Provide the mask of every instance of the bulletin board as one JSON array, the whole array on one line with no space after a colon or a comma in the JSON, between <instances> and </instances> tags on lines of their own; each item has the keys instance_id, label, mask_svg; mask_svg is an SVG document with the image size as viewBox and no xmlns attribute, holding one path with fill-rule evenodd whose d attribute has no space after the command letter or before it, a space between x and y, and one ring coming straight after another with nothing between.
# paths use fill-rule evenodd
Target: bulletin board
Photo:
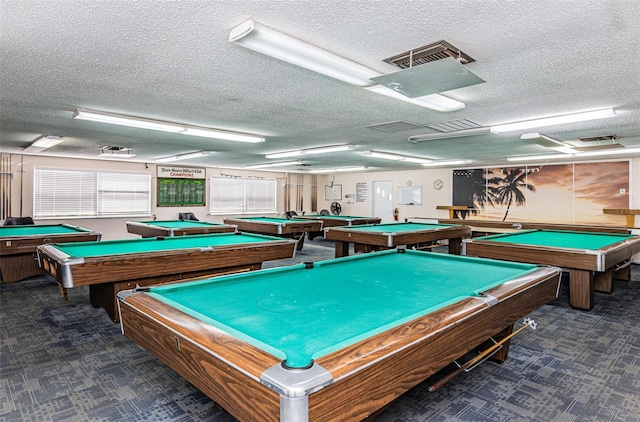
<instances>
[{"instance_id":1,"label":"bulletin board","mask_svg":"<svg viewBox=\"0 0 640 422\"><path fill-rule=\"evenodd\" d=\"M157 207L164 207L191 206L205 206L205 180L201 179L187 179L165 178L159 178L157 181Z\"/></svg>"}]
</instances>

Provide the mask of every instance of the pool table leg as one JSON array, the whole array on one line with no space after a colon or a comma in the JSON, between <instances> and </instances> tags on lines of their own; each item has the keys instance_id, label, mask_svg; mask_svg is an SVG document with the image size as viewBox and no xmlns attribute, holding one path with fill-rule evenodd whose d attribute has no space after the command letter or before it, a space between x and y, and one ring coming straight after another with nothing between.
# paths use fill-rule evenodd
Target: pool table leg
<instances>
[{"instance_id":1,"label":"pool table leg","mask_svg":"<svg viewBox=\"0 0 640 422\"><path fill-rule=\"evenodd\" d=\"M594 275L594 287L595 291L609 293L613 293L614 282L613 284L614 276L614 272L612 268L604 272L596 272Z\"/></svg>"},{"instance_id":2,"label":"pool table leg","mask_svg":"<svg viewBox=\"0 0 640 422\"><path fill-rule=\"evenodd\" d=\"M302 232L300 233L295 233L293 234L293 238L297 240L297 250L303 250L304 240L306 232Z\"/></svg>"},{"instance_id":3,"label":"pool table leg","mask_svg":"<svg viewBox=\"0 0 640 422\"><path fill-rule=\"evenodd\" d=\"M453 239L449 239L448 252L450 254L461 255L462 247L462 239L460 238L451 238Z\"/></svg>"},{"instance_id":4,"label":"pool table leg","mask_svg":"<svg viewBox=\"0 0 640 422\"><path fill-rule=\"evenodd\" d=\"M570 269L569 274L569 301L571 306L577 309L590 310L593 308L594 298L594 276L592 271L586 270Z\"/></svg>"},{"instance_id":5,"label":"pool table leg","mask_svg":"<svg viewBox=\"0 0 640 422\"><path fill-rule=\"evenodd\" d=\"M625 281L630 281L631 279L631 265L627 265L622 268L619 269L614 272L614 279L617 279Z\"/></svg>"},{"instance_id":6,"label":"pool table leg","mask_svg":"<svg viewBox=\"0 0 640 422\"><path fill-rule=\"evenodd\" d=\"M349 255L349 248L350 242L339 241L335 241L335 256L336 258L345 257Z\"/></svg>"}]
</instances>

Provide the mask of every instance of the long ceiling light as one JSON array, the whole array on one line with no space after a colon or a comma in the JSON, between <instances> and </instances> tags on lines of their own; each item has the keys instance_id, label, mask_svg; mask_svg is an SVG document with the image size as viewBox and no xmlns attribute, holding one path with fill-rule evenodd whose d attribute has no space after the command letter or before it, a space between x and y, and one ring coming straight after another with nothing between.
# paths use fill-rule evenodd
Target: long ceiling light
<instances>
[{"instance_id":1,"label":"long ceiling light","mask_svg":"<svg viewBox=\"0 0 640 422\"><path fill-rule=\"evenodd\" d=\"M241 142L255 143L264 142L265 138L261 136L237 132L226 131L217 129L186 125L178 123L161 121L125 115L82 109L76 109L74 113L73 118L77 119L137 128L161 131L193 136L227 140Z\"/></svg>"},{"instance_id":2,"label":"long ceiling light","mask_svg":"<svg viewBox=\"0 0 640 422\"><path fill-rule=\"evenodd\" d=\"M434 160L421 157L411 156L399 154L391 153L376 151L369 151L364 154L374 158L376 158L399 161L403 161L422 164L432 163Z\"/></svg>"},{"instance_id":3,"label":"long ceiling light","mask_svg":"<svg viewBox=\"0 0 640 422\"><path fill-rule=\"evenodd\" d=\"M543 155L533 155L523 156L507 157L507 161L513 162L526 161L538 161L538 160L542 161L552 159L557 159L568 158L569 156L565 154L545 154Z\"/></svg>"},{"instance_id":4,"label":"long ceiling light","mask_svg":"<svg viewBox=\"0 0 640 422\"><path fill-rule=\"evenodd\" d=\"M356 86L365 87L371 87L378 84L370 79L384 74L335 54L260 24L252 20L247 20L230 31L229 41L252 50ZM422 97L409 102L439 111L451 111L464 108L464 103L434 93L433 98ZM374 90L373 91L405 101L408 98L400 98L390 94Z\"/></svg>"},{"instance_id":5,"label":"long ceiling light","mask_svg":"<svg viewBox=\"0 0 640 422\"><path fill-rule=\"evenodd\" d=\"M328 153L346 151L355 149L355 145L348 145L338 145L297 150L284 152L265 155L265 158L270 159L282 158L305 155L311 155Z\"/></svg>"},{"instance_id":6,"label":"long ceiling light","mask_svg":"<svg viewBox=\"0 0 640 422\"><path fill-rule=\"evenodd\" d=\"M45 136L42 136L37 139L28 147L23 150L23 152L28 153L38 153L46 149L50 148L63 142L63 140L61 137L53 135L49 135Z\"/></svg>"},{"instance_id":7,"label":"long ceiling light","mask_svg":"<svg viewBox=\"0 0 640 422\"><path fill-rule=\"evenodd\" d=\"M423 164L422 165L426 167L436 166L440 166L459 165L468 164L472 163L472 160L444 160L442 161L435 161L431 163L427 163Z\"/></svg>"},{"instance_id":8,"label":"long ceiling light","mask_svg":"<svg viewBox=\"0 0 640 422\"><path fill-rule=\"evenodd\" d=\"M573 158L592 157L634 154L640 154L640 147L634 147L630 148L615 148L595 151L579 152L570 155L564 154L552 154L538 155L520 156L508 157L506 161L530 161L554 159L559 159L571 157Z\"/></svg>"},{"instance_id":9,"label":"long ceiling light","mask_svg":"<svg viewBox=\"0 0 640 422\"><path fill-rule=\"evenodd\" d=\"M185 160L207 156L211 153L208 151L199 151L197 152L187 153L156 159L155 162L160 163L170 162L174 161Z\"/></svg>"},{"instance_id":10,"label":"long ceiling light","mask_svg":"<svg viewBox=\"0 0 640 422\"><path fill-rule=\"evenodd\" d=\"M344 167L342 168L321 169L317 170L310 170L309 173L324 173L343 172L347 172L362 171L367 170L367 167Z\"/></svg>"},{"instance_id":11,"label":"long ceiling light","mask_svg":"<svg viewBox=\"0 0 640 422\"><path fill-rule=\"evenodd\" d=\"M416 143L424 141L453 138L471 136L482 134L491 133L491 127L480 127L478 128L466 129L449 132L435 133L426 134L420 135L414 135L409 137L408 140L409 142Z\"/></svg>"},{"instance_id":12,"label":"long ceiling light","mask_svg":"<svg viewBox=\"0 0 640 422\"><path fill-rule=\"evenodd\" d=\"M613 108L606 109L570 114L530 120L493 126L491 126L491 132L496 133L500 133L512 131L523 130L539 127L543 127L564 124L614 117L617 116Z\"/></svg>"},{"instance_id":13,"label":"long ceiling light","mask_svg":"<svg viewBox=\"0 0 640 422\"><path fill-rule=\"evenodd\" d=\"M285 162L269 163L261 164L249 165L245 166L245 168L250 169L255 169L273 167L291 166L296 165L302 164L302 162L300 161L283 161Z\"/></svg>"},{"instance_id":14,"label":"long ceiling light","mask_svg":"<svg viewBox=\"0 0 640 422\"><path fill-rule=\"evenodd\" d=\"M439 94L433 94L415 98L410 98L382 85L374 85L374 86L364 88L375 93L380 94L427 108L442 112L449 112L459 110L465 108L465 103Z\"/></svg>"}]
</instances>

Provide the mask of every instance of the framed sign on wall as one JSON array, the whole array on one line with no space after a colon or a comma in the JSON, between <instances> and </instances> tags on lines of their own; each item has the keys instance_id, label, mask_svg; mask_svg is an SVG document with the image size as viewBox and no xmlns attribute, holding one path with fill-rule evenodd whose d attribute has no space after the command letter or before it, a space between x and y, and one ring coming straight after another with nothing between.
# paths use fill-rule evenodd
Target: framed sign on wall
<instances>
[{"instance_id":1,"label":"framed sign on wall","mask_svg":"<svg viewBox=\"0 0 640 422\"><path fill-rule=\"evenodd\" d=\"M168 167L158 166L157 171L157 207L164 207L193 206L205 206L206 189L205 168L188 168Z\"/></svg>"}]
</instances>

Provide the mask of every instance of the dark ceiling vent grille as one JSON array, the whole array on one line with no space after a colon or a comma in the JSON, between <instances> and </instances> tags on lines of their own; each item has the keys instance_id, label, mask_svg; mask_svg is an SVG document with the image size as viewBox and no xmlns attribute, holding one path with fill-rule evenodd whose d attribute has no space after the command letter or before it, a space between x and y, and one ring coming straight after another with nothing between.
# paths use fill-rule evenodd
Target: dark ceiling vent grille
<instances>
[{"instance_id":1,"label":"dark ceiling vent grille","mask_svg":"<svg viewBox=\"0 0 640 422\"><path fill-rule=\"evenodd\" d=\"M386 132L397 132L415 129L424 127L420 125L406 121L399 120L401 121L395 121L389 122L368 126L366 127L371 129Z\"/></svg>"},{"instance_id":2,"label":"dark ceiling vent grille","mask_svg":"<svg viewBox=\"0 0 640 422\"><path fill-rule=\"evenodd\" d=\"M437 42L408 51L383 60L388 63L395 65L403 69L439 60L450 57L457 59L463 64L467 64L475 61L473 58L448 42L442 40Z\"/></svg>"},{"instance_id":3,"label":"dark ceiling vent grille","mask_svg":"<svg viewBox=\"0 0 640 422\"><path fill-rule=\"evenodd\" d=\"M619 136L615 134L611 135L599 136L593 137L579 138L580 141L585 142L589 142L608 141L612 141L620 138L619 137Z\"/></svg>"},{"instance_id":4,"label":"dark ceiling vent grille","mask_svg":"<svg viewBox=\"0 0 640 422\"><path fill-rule=\"evenodd\" d=\"M127 152L131 150L132 149L127 147L109 146L104 146L100 148L103 152Z\"/></svg>"},{"instance_id":5,"label":"dark ceiling vent grille","mask_svg":"<svg viewBox=\"0 0 640 422\"><path fill-rule=\"evenodd\" d=\"M479 124L474 122L467 119L462 119L458 120L450 121L439 123L429 124L424 126L434 130L445 133L454 132L462 130L473 129L483 127Z\"/></svg>"}]
</instances>

